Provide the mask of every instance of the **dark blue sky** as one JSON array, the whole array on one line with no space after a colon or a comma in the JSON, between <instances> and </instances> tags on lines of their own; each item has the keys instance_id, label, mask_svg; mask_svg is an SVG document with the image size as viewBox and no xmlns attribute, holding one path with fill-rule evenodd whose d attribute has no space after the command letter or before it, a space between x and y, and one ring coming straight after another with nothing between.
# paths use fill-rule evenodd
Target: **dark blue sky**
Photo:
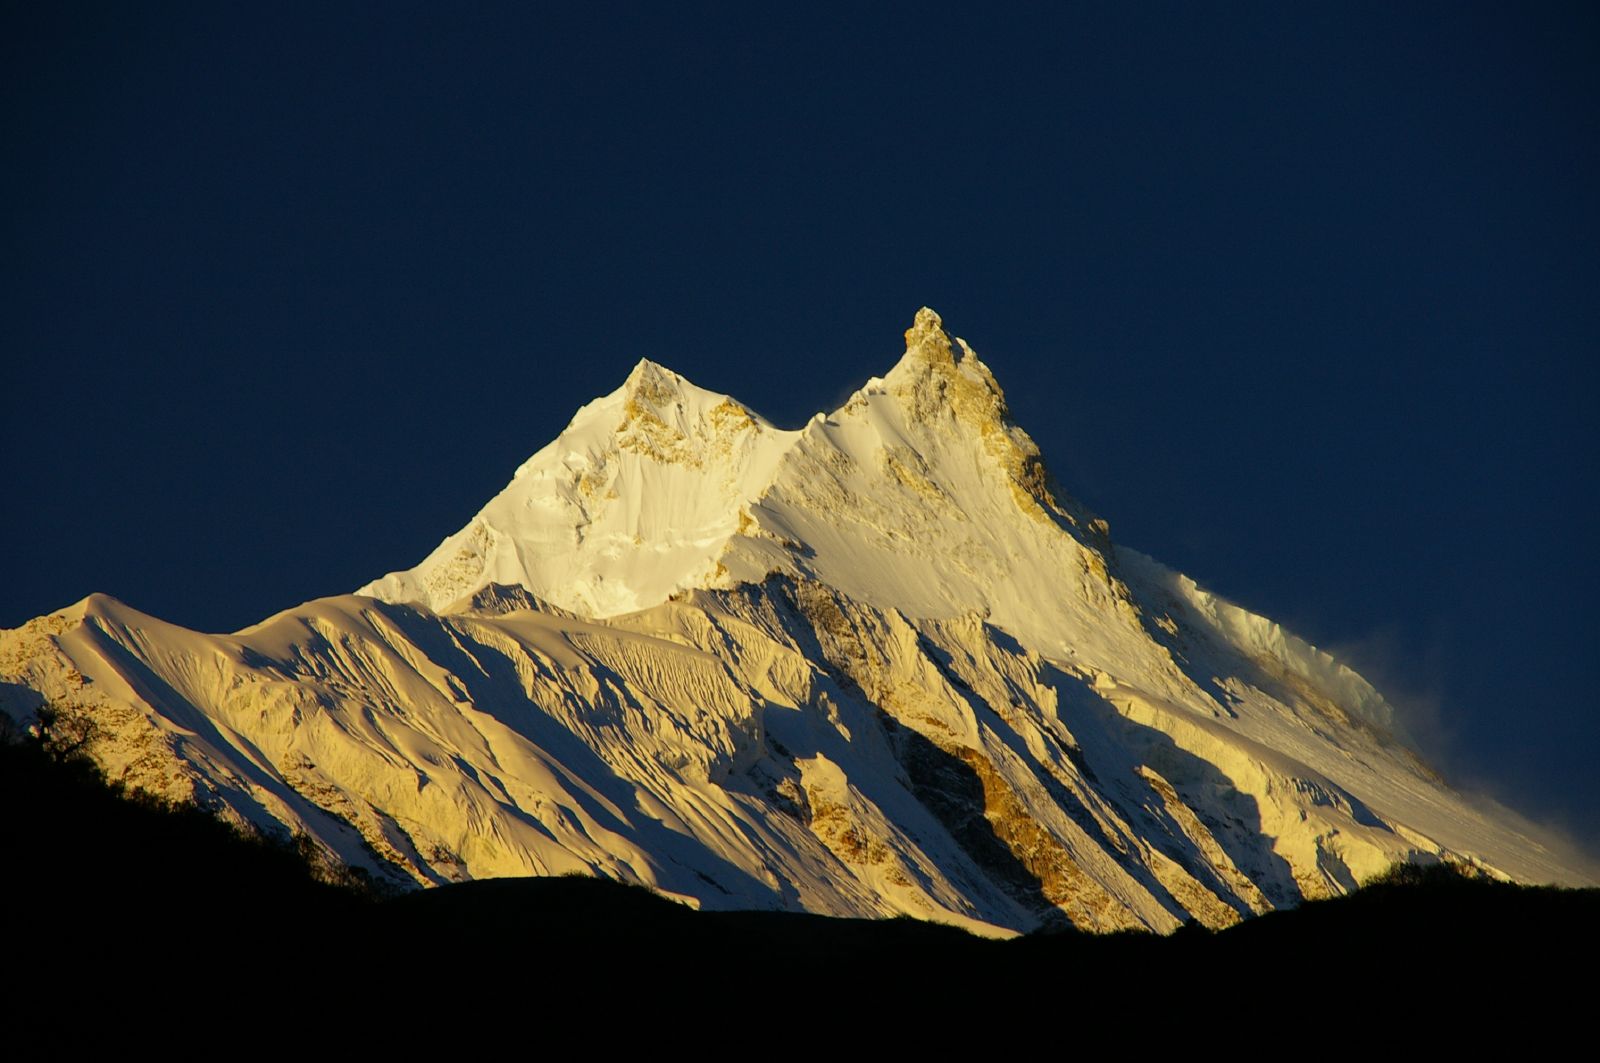
<instances>
[{"instance_id":1,"label":"dark blue sky","mask_svg":"<svg viewBox=\"0 0 1600 1063\"><path fill-rule=\"evenodd\" d=\"M223 9L10 5L0 37L5 210L0 325L5 510L0 625L9 626L100 589L184 625L223 631L413 563L501 487L517 464L646 355L792 426L893 363L914 309L929 303L986 358L1066 487L1110 519L1114 535L1347 657L1417 715L1446 770L1600 844L1600 707L1596 707L1595 370L1600 334L1600 36L1593 7L1418 5L1059 5L975 16L966 10L595 5L466 16L397 4Z\"/></svg>"}]
</instances>

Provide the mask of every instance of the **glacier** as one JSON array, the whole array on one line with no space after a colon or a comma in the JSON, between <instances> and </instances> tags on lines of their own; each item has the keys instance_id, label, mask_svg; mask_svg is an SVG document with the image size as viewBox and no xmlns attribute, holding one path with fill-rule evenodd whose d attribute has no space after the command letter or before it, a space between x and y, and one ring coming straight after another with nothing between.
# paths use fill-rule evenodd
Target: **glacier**
<instances>
[{"instance_id":1,"label":"glacier","mask_svg":"<svg viewBox=\"0 0 1600 1063\"><path fill-rule=\"evenodd\" d=\"M835 409L789 431L647 359L518 468L506 488L417 565L224 636L186 631L99 594L0 634L0 709L25 726L43 709L80 725L109 777L272 832L306 835L329 857L406 888L486 877L578 873L643 884L694 906L929 918L1000 936L1051 925L1168 931L1192 919L1213 927L1352 888L1397 861L1451 861L1519 882L1592 883L1589 868L1509 810L1455 791L1425 764L1381 693L1330 655L1110 538L1109 527L1056 484L988 367L926 307L917 313L898 362Z\"/></svg>"}]
</instances>

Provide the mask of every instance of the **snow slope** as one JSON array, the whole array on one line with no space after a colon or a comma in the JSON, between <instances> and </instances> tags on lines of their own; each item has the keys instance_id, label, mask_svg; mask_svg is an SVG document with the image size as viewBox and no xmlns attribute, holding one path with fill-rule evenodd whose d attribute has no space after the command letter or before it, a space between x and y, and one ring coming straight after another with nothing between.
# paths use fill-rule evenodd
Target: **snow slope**
<instances>
[{"instance_id":1,"label":"snow slope","mask_svg":"<svg viewBox=\"0 0 1600 1063\"><path fill-rule=\"evenodd\" d=\"M592 616L610 616L659 602L681 587L701 585L711 577L719 553L738 527L739 506L760 492L797 433L779 431L731 398L700 389L669 370L642 359L618 390L581 408L565 431L518 468L510 484L463 529L446 539L415 569L391 574L362 588L357 593L440 608L491 583L524 586L554 605Z\"/></svg>"},{"instance_id":2,"label":"snow slope","mask_svg":"<svg viewBox=\"0 0 1600 1063\"><path fill-rule=\"evenodd\" d=\"M1112 546L1106 527L1055 486L985 365L923 309L893 370L795 432L780 431L735 402L643 361L618 391L586 406L472 521L419 564L347 595L314 601L231 636L200 636L98 595L0 636L0 708L25 721L43 705L94 730L93 753L113 776L265 827L309 834L331 855L403 884L576 871L650 885L694 904L864 915L912 914L1004 933L1065 920L1088 929L1171 928L1192 917L1211 925L1350 888L1395 860L1460 860L1521 881L1592 881L1581 860L1550 848L1510 812L1458 796L1418 760L1381 695L1352 671L1268 621L1218 599L1152 560Z\"/></svg>"}]
</instances>

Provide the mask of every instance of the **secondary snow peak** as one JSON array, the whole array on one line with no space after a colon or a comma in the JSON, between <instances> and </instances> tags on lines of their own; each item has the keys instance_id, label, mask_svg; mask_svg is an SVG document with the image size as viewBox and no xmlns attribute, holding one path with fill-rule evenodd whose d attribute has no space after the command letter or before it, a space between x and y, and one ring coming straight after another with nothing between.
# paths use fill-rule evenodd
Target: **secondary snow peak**
<instances>
[{"instance_id":1,"label":"secondary snow peak","mask_svg":"<svg viewBox=\"0 0 1600 1063\"><path fill-rule=\"evenodd\" d=\"M797 433L780 431L729 396L698 387L679 374L648 359L640 359L619 389L584 406L563 433L521 465L509 485L480 511L466 528L447 539L416 568L391 574L364 587L360 592L393 601L419 602L439 610L493 583L523 587L551 605L587 616L610 616L655 605L683 586L702 586L713 579L722 545L738 529L741 507L766 487L774 467Z\"/></svg>"}]
</instances>

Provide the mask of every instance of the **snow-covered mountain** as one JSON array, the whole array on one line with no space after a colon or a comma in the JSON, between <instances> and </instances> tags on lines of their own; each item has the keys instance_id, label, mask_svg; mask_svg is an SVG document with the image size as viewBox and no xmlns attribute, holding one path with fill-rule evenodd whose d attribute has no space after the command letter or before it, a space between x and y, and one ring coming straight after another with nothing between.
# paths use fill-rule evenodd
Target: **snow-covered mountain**
<instances>
[{"instance_id":1,"label":"snow-covered mountain","mask_svg":"<svg viewBox=\"0 0 1600 1063\"><path fill-rule=\"evenodd\" d=\"M1246 915L1349 889L1397 859L1462 861L1523 881L1589 881L1578 861L1548 848L1509 811L1456 794L1420 762L1380 693L1328 655L1143 556L1113 547L1106 527L1056 486L986 366L926 308L917 314L901 360L835 410L789 432L647 360L518 469L507 487L417 566L225 636L196 634L99 595L0 635L0 707L22 721L48 704L60 722L92 731L91 751L113 777L266 827L308 834L330 854L403 884L576 871L646 884L694 904L862 915L912 914L990 930L1023 930L1061 919L1092 929L1231 923Z\"/></svg>"}]
</instances>

